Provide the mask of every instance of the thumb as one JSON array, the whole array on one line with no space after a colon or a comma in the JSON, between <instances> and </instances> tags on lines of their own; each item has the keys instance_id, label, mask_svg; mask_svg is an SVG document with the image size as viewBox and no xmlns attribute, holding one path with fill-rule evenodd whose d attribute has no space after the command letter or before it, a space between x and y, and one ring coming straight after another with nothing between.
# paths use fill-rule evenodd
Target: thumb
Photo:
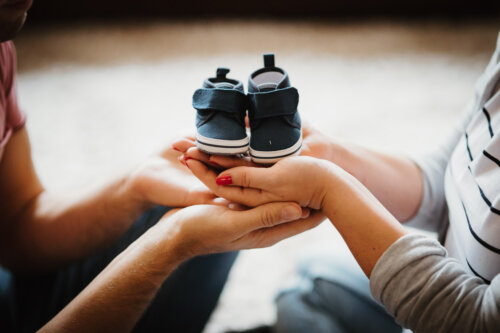
<instances>
[{"instance_id":1,"label":"thumb","mask_svg":"<svg viewBox=\"0 0 500 333\"><path fill-rule=\"evenodd\" d=\"M259 229L272 227L283 223L297 220L303 218L304 215L301 208L297 203L291 202L277 202L273 203L268 203L249 210L239 212L242 224L245 224L246 228L246 232L248 232Z\"/></svg>"},{"instance_id":2,"label":"thumb","mask_svg":"<svg viewBox=\"0 0 500 333\"><path fill-rule=\"evenodd\" d=\"M249 167L242 166L230 169L223 172L217 176L216 181L217 185L231 185L243 187L247 188L266 189L271 186L273 180L271 168Z\"/></svg>"}]
</instances>

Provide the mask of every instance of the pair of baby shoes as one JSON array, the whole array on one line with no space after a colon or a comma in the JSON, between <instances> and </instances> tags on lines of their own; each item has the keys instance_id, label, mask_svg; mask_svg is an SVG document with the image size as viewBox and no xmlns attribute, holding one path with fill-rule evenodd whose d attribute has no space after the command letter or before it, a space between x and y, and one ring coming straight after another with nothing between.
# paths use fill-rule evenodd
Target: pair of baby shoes
<instances>
[{"instance_id":1,"label":"pair of baby shoes","mask_svg":"<svg viewBox=\"0 0 500 333\"><path fill-rule=\"evenodd\" d=\"M193 98L193 107L197 110L196 125L196 146L201 150L209 154L222 155L244 154L248 151L254 163L269 164L274 163L285 157L299 154L302 146L301 121L297 108L299 99L298 90L291 86L288 74L282 69L275 66L274 54L264 54L264 67L255 71L250 75L248 83L248 94L244 94L243 82L226 77L230 70L226 68L217 68L216 77L207 78L204 82L202 88L195 91ZM248 109L250 136L247 132L245 120Z\"/></svg>"}]
</instances>

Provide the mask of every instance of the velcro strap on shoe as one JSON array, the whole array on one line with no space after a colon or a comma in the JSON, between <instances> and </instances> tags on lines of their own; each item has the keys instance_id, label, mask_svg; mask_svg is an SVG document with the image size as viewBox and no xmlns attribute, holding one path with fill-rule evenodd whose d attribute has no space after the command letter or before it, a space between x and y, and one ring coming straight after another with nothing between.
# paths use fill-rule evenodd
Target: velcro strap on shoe
<instances>
[{"instance_id":1,"label":"velcro strap on shoe","mask_svg":"<svg viewBox=\"0 0 500 333\"><path fill-rule=\"evenodd\" d=\"M245 94L237 90L227 89L206 89L202 88L195 91L192 103L193 107L198 110L212 110L221 111L229 113L244 114L247 107L247 98Z\"/></svg>"},{"instance_id":2,"label":"velcro strap on shoe","mask_svg":"<svg viewBox=\"0 0 500 333\"><path fill-rule=\"evenodd\" d=\"M290 116L296 114L299 100L299 95L297 89L293 87L287 87L289 88L280 89L267 92L251 93L248 94L249 98L249 116L253 119L259 119L280 116Z\"/></svg>"}]
</instances>

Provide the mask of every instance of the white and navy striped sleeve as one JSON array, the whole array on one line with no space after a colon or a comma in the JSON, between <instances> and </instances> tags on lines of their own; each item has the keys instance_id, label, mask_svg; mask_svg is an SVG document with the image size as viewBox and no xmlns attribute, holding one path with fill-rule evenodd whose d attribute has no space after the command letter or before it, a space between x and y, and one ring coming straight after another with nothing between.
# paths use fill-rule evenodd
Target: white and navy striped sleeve
<instances>
[{"instance_id":1,"label":"white and navy striped sleeve","mask_svg":"<svg viewBox=\"0 0 500 333\"><path fill-rule=\"evenodd\" d=\"M403 327L411 329L416 333L423 332L498 332L500 328L500 275L496 276L489 285L479 278L472 275L466 271L461 263L454 259L447 257L446 249L436 241L420 235L413 234L402 237L384 252L374 268L370 280L370 286L372 294Z\"/></svg>"}]
</instances>

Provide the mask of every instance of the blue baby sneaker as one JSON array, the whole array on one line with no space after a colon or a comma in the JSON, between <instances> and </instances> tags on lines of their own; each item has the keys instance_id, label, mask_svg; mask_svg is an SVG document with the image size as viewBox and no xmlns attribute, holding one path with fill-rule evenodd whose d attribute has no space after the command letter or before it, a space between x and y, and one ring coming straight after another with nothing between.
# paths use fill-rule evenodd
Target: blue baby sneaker
<instances>
[{"instance_id":1,"label":"blue baby sneaker","mask_svg":"<svg viewBox=\"0 0 500 333\"><path fill-rule=\"evenodd\" d=\"M201 150L209 154L228 155L246 153L249 145L249 136L247 135L244 118L245 118L247 106L247 98L244 92L243 84L239 81L225 77L231 71L227 68L217 68L216 77L206 79L203 84L202 88L195 91L192 103L193 107L197 110L196 123L197 130L196 135L196 146Z\"/></svg>"},{"instance_id":2,"label":"blue baby sneaker","mask_svg":"<svg viewBox=\"0 0 500 333\"><path fill-rule=\"evenodd\" d=\"M288 74L281 68L275 67L274 54L264 54L264 67L252 73L249 79L248 93L249 105L249 117L251 132L250 147L249 151L252 159L255 163L268 164L274 163L285 157L299 154L302 146L301 121L297 108L299 99L298 90L290 85Z\"/></svg>"}]
</instances>

